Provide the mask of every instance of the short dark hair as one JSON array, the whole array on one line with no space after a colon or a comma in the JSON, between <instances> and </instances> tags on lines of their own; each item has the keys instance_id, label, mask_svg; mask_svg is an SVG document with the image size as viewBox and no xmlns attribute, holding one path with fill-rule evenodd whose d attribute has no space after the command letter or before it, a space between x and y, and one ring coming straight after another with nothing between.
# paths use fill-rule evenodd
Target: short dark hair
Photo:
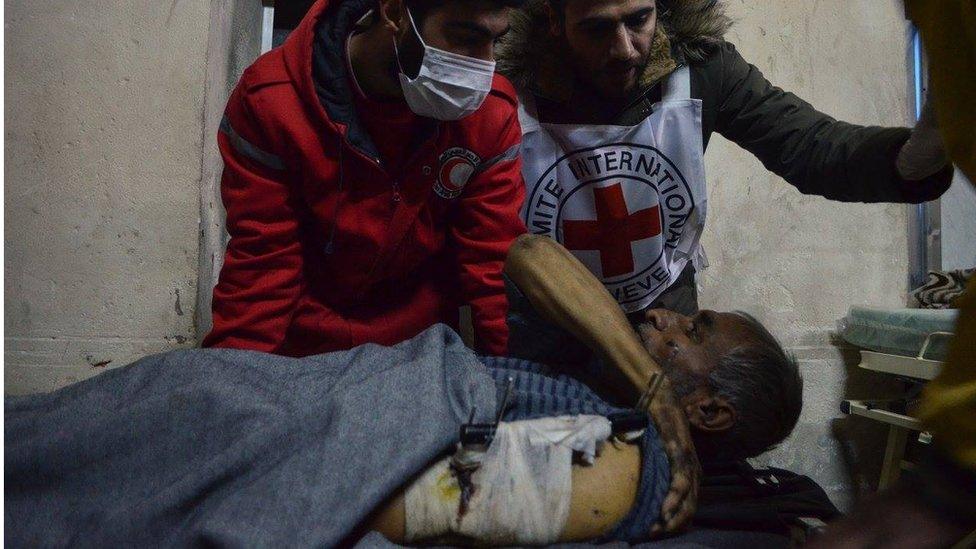
<instances>
[{"instance_id":1,"label":"short dark hair","mask_svg":"<svg viewBox=\"0 0 976 549\"><path fill-rule=\"evenodd\" d=\"M406 3L418 24L426 17L427 13L431 10L453 2L457 2L476 1L474 0L406 0ZM488 3L496 5L500 8L508 7L511 8L517 8L522 6L526 0L486 0Z\"/></svg>"},{"instance_id":2,"label":"short dark hair","mask_svg":"<svg viewBox=\"0 0 976 549\"><path fill-rule=\"evenodd\" d=\"M564 15L565 9L566 4L568 0L546 0L551 8L560 15ZM658 8L661 12L667 11L667 5L670 0L657 0L656 4Z\"/></svg>"},{"instance_id":3,"label":"short dark hair","mask_svg":"<svg viewBox=\"0 0 976 549\"><path fill-rule=\"evenodd\" d=\"M745 319L754 336L754 340L737 347L721 358L718 365L708 376L708 384L712 394L727 399L736 410L737 419L733 428L721 433L697 434L696 440L700 453L709 459L737 460L759 455L773 448L789 436L798 421L802 407L802 378L795 358L785 352L781 345L759 321L746 313L736 312Z\"/></svg>"}]
</instances>

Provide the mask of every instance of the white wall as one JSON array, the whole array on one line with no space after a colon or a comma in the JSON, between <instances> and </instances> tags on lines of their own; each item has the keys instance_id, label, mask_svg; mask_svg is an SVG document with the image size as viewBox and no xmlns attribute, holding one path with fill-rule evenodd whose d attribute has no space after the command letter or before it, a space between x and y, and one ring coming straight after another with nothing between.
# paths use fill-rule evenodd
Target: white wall
<instances>
[{"instance_id":1,"label":"white wall","mask_svg":"<svg viewBox=\"0 0 976 549\"><path fill-rule=\"evenodd\" d=\"M212 290L216 283L223 260L223 253L229 236L225 229L225 214L220 196L220 182L223 166L217 145L216 137L228 97L243 72L261 53L263 12L262 3L254 0L213 0L211 4L211 18L206 75L207 86L203 113L205 140L202 153L202 179L199 191L200 201L200 247L196 309L195 314L197 339L201 341L212 326Z\"/></svg>"},{"instance_id":2,"label":"white wall","mask_svg":"<svg viewBox=\"0 0 976 549\"><path fill-rule=\"evenodd\" d=\"M51 389L99 372L90 365L110 361L108 367L121 365L143 354L194 343L193 312L196 299L204 76L210 2L203 0L176 0L165 2L133 2L129 0L50 1L6 0L5 5L6 54L5 153L5 392L16 393Z\"/></svg>"},{"instance_id":3,"label":"white wall","mask_svg":"<svg viewBox=\"0 0 976 549\"><path fill-rule=\"evenodd\" d=\"M907 284L907 208L900 205L841 204L803 195L766 170L750 154L717 136L706 154L710 189L709 215L704 242L712 266L703 277L702 306L719 309L738 309L755 314L798 357L805 380L805 409L793 437L779 449L759 460L813 475L839 504L846 506L851 496L838 441L832 436L828 418L841 416L838 406L843 394L870 392L876 381L852 369L857 356L834 343L831 333L852 304L905 307ZM909 125L907 31L901 0L741 1L727 2L737 23L728 39L776 85L793 92L834 117L860 124ZM856 424L851 428L875 438L873 426Z\"/></svg>"},{"instance_id":4,"label":"white wall","mask_svg":"<svg viewBox=\"0 0 976 549\"><path fill-rule=\"evenodd\" d=\"M200 325L209 326L210 288L221 258L210 251L222 247L222 209L216 194L221 168L215 137L226 98L243 70L259 55L262 3L252 0L172 0L168 2L133 2L125 0L44 3L6 0L6 82L5 393L23 393L53 389L155 352L196 344Z\"/></svg>"}]
</instances>

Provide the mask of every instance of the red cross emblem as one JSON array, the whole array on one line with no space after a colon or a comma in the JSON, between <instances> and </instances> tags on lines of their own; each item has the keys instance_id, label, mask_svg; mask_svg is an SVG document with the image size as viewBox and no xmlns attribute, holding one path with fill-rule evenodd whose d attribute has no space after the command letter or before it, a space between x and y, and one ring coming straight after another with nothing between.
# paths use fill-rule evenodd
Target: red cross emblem
<instances>
[{"instance_id":1,"label":"red cross emblem","mask_svg":"<svg viewBox=\"0 0 976 549\"><path fill-rule=\"evenodd\" d=\"M599 250L603 278L608 278L628 274L634 271L634 260L631 243L640 240L656 236L661 233L660 207L658 205L629 214L620 183L616 183L608 186L594 189L596 220L564 220L563 225L563 244L570 250Z\"/></svg>"}]
</instances>

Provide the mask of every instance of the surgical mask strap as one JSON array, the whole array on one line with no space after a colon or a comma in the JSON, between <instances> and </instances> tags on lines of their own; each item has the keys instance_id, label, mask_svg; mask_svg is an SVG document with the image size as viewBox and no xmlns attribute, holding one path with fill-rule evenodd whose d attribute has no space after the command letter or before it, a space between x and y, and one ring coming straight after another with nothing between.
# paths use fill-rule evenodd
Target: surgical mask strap
<instances>
[{"instance_id":1,"label":"surgical mask strap","mask_svg":"<svg viewBox=\"0 0 976 549\"><path fill-rule=\"evenodd\" d=\"M420 42L420 43L425 49L428 47L426 43L421 35L410 10L409 7L404 4L405 9L406 9L411 26L414 31L414 33Z\"/></svg>"}]
</instances>

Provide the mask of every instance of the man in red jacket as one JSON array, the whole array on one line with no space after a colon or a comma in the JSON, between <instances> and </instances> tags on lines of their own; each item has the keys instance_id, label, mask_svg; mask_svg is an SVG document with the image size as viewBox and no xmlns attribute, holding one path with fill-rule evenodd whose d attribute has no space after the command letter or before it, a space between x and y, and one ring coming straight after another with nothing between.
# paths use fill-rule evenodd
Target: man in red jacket
<instances>
[{"instance_id":1,"label":"man in red jacket","mask_svg":"<svg viewBox=\"0 0 976 549\"><path fill-rule=\"evenodd\" d=\"M213 327L203 346L244 348L298 357L370 343L393 344L413 336L437 321L457 327L458 305L470 303L479 351L504 355L507 346L506 301L501 271L510 242L525 230L518 213L524 197L519 151L521 134L517 120L515 91L504 77L494 75L494 41L508 29L508 8L520 4L518 0L318 0L284 44L259 58L243 75L228 103L218 139L225 166L221 185L230 239L213 302Z\"/></svg>"}]
</instances>

